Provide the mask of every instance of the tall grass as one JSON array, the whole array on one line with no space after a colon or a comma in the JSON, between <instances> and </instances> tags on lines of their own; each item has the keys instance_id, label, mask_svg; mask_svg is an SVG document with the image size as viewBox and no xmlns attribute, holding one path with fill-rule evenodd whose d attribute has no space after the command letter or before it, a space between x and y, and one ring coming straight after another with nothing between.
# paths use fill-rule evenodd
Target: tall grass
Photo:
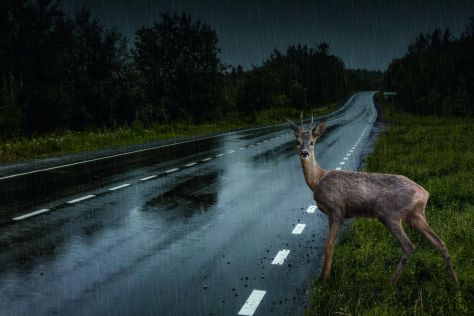
<instances>
[{"instance_id":1,"label":"tall grass","mask_svg":"<svg viewBox=\"0 0 474 316\"><path fill-rule=\"evenodd\" d=\"M403 174L425 187L430 193L426 216L432 228L447 244L460 282L456 286L451 283L444 260L428 242L418 233L406 226L407 233L417 248L407 264L397 285L393 287L388 284L388 279L400 258L401 252L394 239L382 225L374 220L355 219L341 239L335 250L332 279L328 282L316 280L306 315L473 315L474 309L474 119L457 119L441 117L423 117L394 112L388 119L390 127L377 141L375 151L367 161L367 171L374 172Z\"/></svg>"}]
</instances>

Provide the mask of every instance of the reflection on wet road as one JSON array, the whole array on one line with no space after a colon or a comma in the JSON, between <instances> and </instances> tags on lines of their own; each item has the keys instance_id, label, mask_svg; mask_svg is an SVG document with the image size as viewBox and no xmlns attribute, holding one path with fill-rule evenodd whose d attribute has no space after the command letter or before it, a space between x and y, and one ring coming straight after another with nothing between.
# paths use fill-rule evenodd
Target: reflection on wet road
<instances>
[{"instance_id":1,"label":"reflection on wet road","mask_svg":"<svg viewBox=\"0 0 474 316\"><path fill-rule=\"evenodd\" d=\"M222 136L98 162L32 174L27 179L15 178L2 181L3 192L9 192L1 212L3 224L0 228L0 315L237 315L297 314L302 312L307 290L318 273L327 226L327 219L314 208L312 213L307 208L313 203L311 193L306 186L295 150L294 138L284 126L231 133ZM338 167L352 169L359 165L360 154L375 117L371 91L354 95L341 110L328 118L329 131L315 147L320 166L330 169Z\"/></svg>"}]
</instances>

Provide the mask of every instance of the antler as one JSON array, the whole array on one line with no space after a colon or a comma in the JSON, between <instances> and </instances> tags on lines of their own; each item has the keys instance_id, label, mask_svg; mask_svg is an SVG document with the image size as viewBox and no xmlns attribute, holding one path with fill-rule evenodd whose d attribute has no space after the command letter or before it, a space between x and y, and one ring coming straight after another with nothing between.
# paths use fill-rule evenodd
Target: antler
<instances>
[{"instance_id":1,"label":"antler","mask_svg":"<svg viewBox=\"0 0 474 316\"><path fill-rule=\"evenodd\" d=\"M286 122L287 120L288 125L295 133L299 133L300 130L295 123L290 120L286 118Z\"/></svg>"},{"instance_id":2,"label":"antler","mask_svg":"<svg viewBox=\"0 0 474 316\"><path fill-rule=\"evenodd\" d=\"M302 110L300 115L301 123L301 130L303 131L304 130L303 115L303 110Z\"/></svg>"}]
</instances>

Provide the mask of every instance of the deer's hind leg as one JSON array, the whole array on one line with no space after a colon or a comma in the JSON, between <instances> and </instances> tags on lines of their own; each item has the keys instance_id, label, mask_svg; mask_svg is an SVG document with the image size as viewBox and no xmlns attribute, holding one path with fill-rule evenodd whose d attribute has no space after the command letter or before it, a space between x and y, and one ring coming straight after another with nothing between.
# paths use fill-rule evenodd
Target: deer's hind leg
<instances>
[{"instance_id":1,"label":"deer's hind leg","mask_svg":"<svg viewBox=\"0 0 474 316\"><path fill-rule=\"evenodd\" d=\"M321 278L324 280L328 280L330 277L331 268L332 264L334 247L336 241L337 235L340 229L342 223L342 219L341 210L337 208L333 208L329 213L329 227L328 234L325 245L325 255L324 262L321 274ZM323 205L319 204L319 208Z\"/></svg>"},{"instance_id":2,"label":"deer's hind leg","mask_svg":"<svg viewBox=\"0 0 474 316\"><path fill-rule=\"evenodd\" d=\"M412 214L406 218L407 223L411 226L417 230L429 241L430 241L443 257L445 260L453 282L456 283L457 281L457 277L452 265L451 258L449 255L448 250L443 240L436 235L428 224L424 216L424 212L417 212Z\"/></svg>"},{"instance_id":3,"label":"deer's hind leg","mask_svg":"<svg viewBox=\"0 0 474 316\"><path fill-rule=\"evenodd\" d=\"M397 283L401 273L409 258L415 250L415 247L410 240L406 234L401 224L401 220L398 218L392 218L388 219L382 218L378 218L386 227L391 233L398 243L402 249L402 256L395 270L392 274L390 278L390 283L393 284Z\"/></svg>"}]
</instances>

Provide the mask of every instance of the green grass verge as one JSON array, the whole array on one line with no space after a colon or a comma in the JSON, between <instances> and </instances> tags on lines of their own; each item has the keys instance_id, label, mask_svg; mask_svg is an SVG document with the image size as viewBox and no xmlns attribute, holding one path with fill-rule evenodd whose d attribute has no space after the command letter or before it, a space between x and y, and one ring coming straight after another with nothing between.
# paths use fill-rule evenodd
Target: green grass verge
<instances>
[{"instance_id":1,"label":"green grass verge","mask_svg":"<svg viewBox=\"0 0 474 316\"><path fill-rule=\"evenodd\" d=\"M335 248L332 279L327 282L316 280L305 315L473 315L474 309L474 119L456 119L440 117L424 117L392 112L387 119L391 126L378 140L373 154L368 159L366 171L375 172L403 174L424 186L430 193L426 216L432 228L447 244L460 282L455 286L451 283L444 260L421 235L406 226L407 233L417 248L407 264L397 285L393 287L388 284L388 279L400 258L401 252L399 247L385 228L376 220L357 219L349 226Z\"/></svg>"},{"instance_id":2,"label":"green grass verge","mask_svg":"<svg viewBox=\"0 0 474 316\"><path fill-rule=\"evenodd\" d=\"M299 110L291 108L280 108L260 112L255 117L251 119L234 116L225 118L217 122L198 125L183 123L164 125L155 125L150 128L145 128L139 124L115 130L98 130L83 132L77 132L67 131L62 133L46 135L35 137L11 139L0 142L0 163L5 163L23 160L35 159L107 148L114 148L128 145L145 143L165 139L221 132L261 125L281 123L285 117L296 119L299 115ZM338 103L333 103L322 107L315 108L307 112L317 116L329 113L337 109Z\"/></svg>"}]
</instances>

